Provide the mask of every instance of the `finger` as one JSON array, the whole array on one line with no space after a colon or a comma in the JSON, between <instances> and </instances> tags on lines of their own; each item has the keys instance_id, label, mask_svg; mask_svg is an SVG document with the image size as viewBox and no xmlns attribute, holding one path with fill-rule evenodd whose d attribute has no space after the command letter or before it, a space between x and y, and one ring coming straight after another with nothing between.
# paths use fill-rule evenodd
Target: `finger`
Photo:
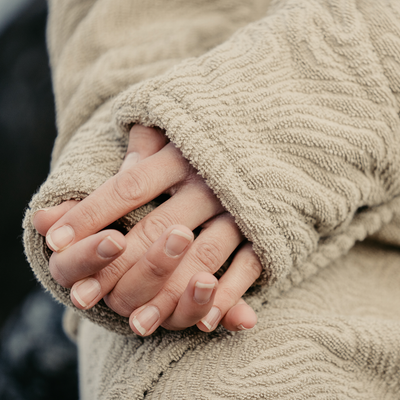
<instances>
[{"instance_id":1,"label":"finger","mask_svg":"<svg viewBox=\"0 0 400 400\"><path fill-rule=\"evenodd\" d=\"M156 153L167 144L168 139L162 131L158 128L148 128L141 125L135 125L130 132L127 154L121 169L125 169L133 166L138 153L139 155L139 159L144 159ZM48 208L41 209L35 212L32 217L32 222L36 230L43 236L45 236L50 227L56 223L63 215L79 203L78 201L74 200L66 201L57 206ZM135 153L132 157L128 157L131 153Z\"/></svg>"},{"instance_id":2,"label":"finger","mask_svg":"<svg viewBox=\"0 0 400 400\"><path fill-rule=\"evenodd\" d=\"M108 296L105 297L105 301L113 310L117 309L119 314L125 316L129 316L133 310L139 307L153 298L159 291L177 267L193 241L193 232L188 228L181 225L174 225L167 229L153 245L148 250L144 256L124 275L122 284L119 287L119 296L113 296L110 301Z\"/></svg>"},{"instance_id":3,"label":"finger","mask_svg":"<svg viewBox=\"0 0 400 400\"><path fill-rule=\"evenodd\" d=\"M225 316L220 323L228 330L232 331L245 330L251 329L256 325L257 321L257 316L253 309L241 298L236 305L229 309Z\"/></svg>"},{"instance_id":4,"label":"finger","mask_svg":"<svg viewBox=\"0 0 400 400\"><path fill-rule=\"evenodd\" d=\"M201 233L188 250L182 261L158 293L148 304L152 306L152 310L157 310L159 317L157 324L164 325L170 329L175 326L168 319L172 314L177 306L179 301L189 282L196 273L203 271L213 274L220 267L239 244L243 238L234 221L230 214L226 213L213 219ZM120 314L118 298L125 296L120 291L121 285L124 285L124 290L132 290L134 293L133 282L124 275L113 290L108 297L114 299L111 308Z\"/></svg>"},{"instance_id":5,"label":"finger","mask_svg":"<svg viewBox=\"0 0 400 400\"><path fill-rule=\"evenodd\" d=\"M168 144L162 150L139 163L133 168L122 171L107 181L100 187L57 221L46 234L47 245L54 251L61 251L87 236L97 232L128 213L153 199L175 184L183 180L189 173L188 163L181 155L178 149L172 144Z\"/></svg>"},{"instance_id":6,"label":"finger","mask_svg":"<svg viewBox=\"0 0 400 400\"><path fill-rule=\"evenodd\" d=\"M203 272L199 272L193 276L179 301L176 311L170 320L168 326L163 327L172 330L183 329L193 325L203 316L207 314L211 307L218 283L217 279L209 273ZM160 324L160 313L158 307L151 302L134 311L130 317L130 326L134 332L143 336L151 335Z\"/></svg>"},{"instance_id":7,"label":"finger","mask_svg":"<svg viewBox=\"0 0 400 400\"><path fill-rule=\"evenodd\" d=\"M200 330L207 332L214 330L218 325L223 317L226 316L223 321L224 327L229 330L234 331L252 328L256 324L257 318L253 310L246 304L238 303L242 296L260 275L262 271L262 266L257 256L252 249L251 244L247 242L244 246L239 249L228 269L219 281L219 285L214 302L213 306L208 315L203 318L197 325ZM231 308L235 306L235 310L226 315Z\"/></svg>"},{"instance_id":8,"label":"finger","mask_svg":"<svg viewBox=\"0 0 400 400\"><path fill-rule=\"evenodd\" d=\"M132 167L142 160L154 154L163 148L168 143L168 139L162 130L158 128L149 128L142 125L134 125L130 131L127 152L123 163L121 166L120 171Z\"/></svg>"},{"instance_id":9,"label":"finger","mask_svg":"<svg viewBox=\"0 0 400 400\"><path fill-rule=\"evenodd\" d=\"M43 236L45 236L49 228L55 223L67 212L80 202L73 200L69 200L71 201L66 201L57 206L41 209L37 210L32 217L32 223L37 231Z\"/></svg>"},{"instance_id":10,"label":"finger","mask_svg":"<svg viewBox=\"0 0 400 400\"><path fill-rule=\"evenodd\" d=\"M123 234L114 230L106 230L84 239L65 251L60 253L53 253L50 258L49 263L49 270L53 278L61 285L65 287L71 287L75 282L93 274L110 263L116 258L123 253L126 247L126 240ZM78 269L70 268L70 265L79 265Z\"/></svg>"},{"instance_id":11,"label":"finger","mask_svg":"<svg viewBox=\"0 0 400 400\"><path fill-rule=\"evenodd\" d=\"M133 267L165 230L171 226L180 224L189 227L189 232L223 210L221 205L203 181L201 189L198 185L190 184L181 189L171 198L158 207L135 226L126 236L128 244L125 253L114 262L99 272L95 277L101 284L104 295L108 293L107 300L108 306L120 315L129 315L136 308L145 303L147 299L138 302L137 297L133 298L131 293L135 293L143 283L143 276L140 269ZM199 271L197 270L191 273L183 285L182 293L192 275ZM155 277L145 274L151 287ZM168 277L164 276L165 282Z\"/></svg>"},{"instance_id":12,"label":"finger","mask_svg":"<svg viewBox=\"0 0 400 400\"><path fill-rule=\"evenodd\" d=\"M143 254L158 237L170 226L176 224L186 225L190 230L194 230L208 220L215 216L224 212L222 205L209 188L200 177L196 178L182 186L172 197L160 205L152 212L144 218L137 224L133 228L128 234L128 240L135 244L135 248L136 252L140 251Z\"/></svg>"},{"instance_id":13,"label":"finger","mask_svg":"<svg viewBox=\"0 0 400 400\"><path fill-rule=\"evenodd\" d=\"M127 247L124 253L103 269L104 265L100 262L97 268L98 272L91 277L101 285L101 293L97 298L98 300L110 293L107 299L107 305L121 315L129 315L134 308L131 304L127 307L126 302L118 301L118 295L114 297L116 285L127 271L130 271L129 279L124 279L126 286L119 286L121 299L130 296L126 294L134 291L137 285L141 285L141 280L133 275L137 269L132 268L146 252L146 251L168 227L183 220L190 226L189 232L203 222L223 209L215 197L210 195L210 190L203 182L205 189L182 189L168 201L164 203L138 223L126 236L127 242ZM79 276L81 266L76 263L66 263L62 266L70 274L74 273ZM198 207L196 202L200 202L204 206ZM144 300L139 305L145 304Z\"/></svg>"}]
</instances>

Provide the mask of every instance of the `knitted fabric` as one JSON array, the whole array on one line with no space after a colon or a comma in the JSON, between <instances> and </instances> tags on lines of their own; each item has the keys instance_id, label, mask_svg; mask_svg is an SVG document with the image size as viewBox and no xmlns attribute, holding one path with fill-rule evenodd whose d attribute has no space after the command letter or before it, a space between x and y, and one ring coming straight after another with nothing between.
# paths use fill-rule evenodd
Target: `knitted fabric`
<instances>
[{"instance_id":1,"label":"knitted fabric","mask_svg":"<svg viewBox=\"0 0 400 400\"><path fill-rule=\"evenodd\" d=\"M245 2L223 0L211 1L78 1L50 2L49 41L59 134L54 147L51 173L31 202L24 221L26 254L39 280L63 303L72 307L68 290L55 283L47 269L50 253L43 238L32 228L31 217L34 211L71 199L83 199L119 170L126 148L128 131L134 123L161 127L184 155L192 163L231 214L246 237L251 240L264 268L259 284L248 293L247 300L260 315L259 328L240 336L220 330L213 335L199 334L192 330L179 333L160 331L144 341L131 332L126 319L114 313L103 303L77 314L112 332L108 332L86 321L80 334L82 360L87 360L86 354L96 354L100 375L93 376L91 363L83 365L83 393L97 393L96 398L141 398L147 389L149 395L162 397L163 392L186 399L183 385L173 389L168 382L176 382L181 366L197 360L197 345L208 358L219 340L234 348L243 348L250 354L270 336L267 326L270 310L264 303L284 299L299 285L305 285L323 267L344 264L351 272L356 257L338 259L372 233L389 243L399 244L396 225L400 214L399 113L400 73L400 7L397 1L284 0L272 2L257 0ZM291 334L289 326L296 323L295 313L282 306L282 318L289 312L287 327L279 331L279 343L327 333L318 343L337 343L331 338L348 323L324 313L322 319L298 319L310 328ZM338 351L349 364L338 363L345 389L336 398L351 398L350 393L368 393L369 378L359 375L362 388L348 385L347 368L364 368L353 340L344 341ZM385 352L392 355L399 351L390 333L379 338L371 334L370 343L364 328L368 323L360 322L361 344L371 343L372 352L386 345ZM270 374L250 368L242 387L284 385L281 381L268 381ZM342 280L336 285L325 287L333 298L350 289L355 308L365 306L361 286L355 291ZM120 220L128 230L156 206L153 201ZM387 371L398 362L394 359L380 371L376 383L382 389L399 385ZM315 367L310 381L323 388L325 379L332 379L333 369ZM300 379L308 381L295 352L287 351L287 365L296 365ZM394 331L399 328L396 307L384 311ZM115 349L120 347L134 361L124 364ZM258 398L260 391L242 391L238 398ZM378 327L382 321L370 306L365 309ZM208 398L228 396L227 392L212 388ZM115 368L115 379L103 380L110 364ZM298 392L286 377L286 397ZM199 381L211 374L199 368L194 373ZM227 361L221 361L221 374L228 374ZM363 265L377 264L369 259L364 254ZM165 371L158 387L153 385ZM305 359L307 353L312 347L304 346ZM168 366L177 361L175 371Z\"/></svg>"},{"instance_id":2,"label":"knitted fabric","mask_svg":"<svg viewBox=\"0 0 400 400\"><path fill-rule=\"evenodd\" d=\"M193 330L158 335L142 339L138 337L125 337L103 329L85 320L80 326L79 341L82 399L142 399L144 394L146 399L297 399L395 400L399 398L400 382L398 373L400 364L400 312L397 305L400 298L398 269L400 261L399 252L370 245L352 248L348 256L341 258L306 282L287 292L286 296L268 301L258 313L259 320L254 330L227 334L222 328L209 335Z\"/></svg>"}]
</instances>

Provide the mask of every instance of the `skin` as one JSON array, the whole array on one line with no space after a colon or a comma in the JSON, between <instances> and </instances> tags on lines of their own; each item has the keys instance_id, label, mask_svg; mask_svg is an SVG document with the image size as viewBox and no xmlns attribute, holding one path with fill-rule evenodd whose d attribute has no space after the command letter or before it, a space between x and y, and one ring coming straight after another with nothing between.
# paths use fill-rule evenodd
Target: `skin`
<instances>
[{"instance_id":1,"label":"skin","mask_svg":"<svg viewBox=\"0 0 400 400\"><path fill-rule=\"evenodd\" d=\"M77 308L86 309L93 307L103 297L108 306L120 315L129 317L131 329L144 337L150 335L160 325L167 329L178 330L197 324L198 328L206 332L214 330L220 322L226 329L233 331L253 328L257 321L256 313L240 298L259 276L262 268L257 256L241 234L231 215L227 213L203 179L159 129L135 125L131 130L125 160L119 172L81 202L69 201L35 214L33 222L38 232L46 237L47 244L54 252L51 257L49 267L53 278L64 287L71 288L71 299ZM162 194L167 192L171 197L143 219L126 236L115 230L101 230L124 215ZM219 281L213 275L235 250L235 256L229 268ZM200 226L202 230L194 241L192 230ZM69 239L64 232L73 233Z\"/></svg>"}]
</instances>

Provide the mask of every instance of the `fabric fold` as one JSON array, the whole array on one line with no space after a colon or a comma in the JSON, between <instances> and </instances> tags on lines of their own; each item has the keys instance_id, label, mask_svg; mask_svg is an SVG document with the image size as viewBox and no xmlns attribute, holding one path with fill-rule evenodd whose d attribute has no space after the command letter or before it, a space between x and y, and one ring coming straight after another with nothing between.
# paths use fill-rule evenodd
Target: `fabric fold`
<instances>
[{"instance_id":1,"label":"fabric fold","mask_svg":"<svg viewBox=\"0 0 400 400\"><path fill-rule=\"evenodd\" d=\"M242 232L252 241L265 269L258 283L265 286L251 290L246 299L258 310L262 307L261 292L273 297L304 280L348 251L355 242L375 233L400 214L399 185L399 125L397 96L399 47L392 46L400 36L395 2L350 1L343 4L338 0L291 0L274 2L266 17L245 27L217 47L232 31L265 14L269 2L257 1L247 6L220 1L211 5L205 2L201 11L189 7L180 15L181 2L169 3L168 22L149 36L150 15L162 16L155 2L149 3L136 28L137 37L120 35L130 26L129 16L134 7L145 7L137 0L137 4L121 3L121 9L113 10L113 2L88 2L78 10L79 21L68 26L72 41L63 36L61 49L54 49L52 60L60 131L55 148L50 176L32 200L24 222L24 240L27 257L38 279L58 299L70 307L69 291L54 281L48 270L49 251L44 240L33 228L30 218L37 209L58 204L64 200L85 198L118 170L126 149L127 133L134 122L164 128L169 137L202 175L229 212L233 214ZM126 321L101 303L78 314L110 330L126 335L133 334ZM106 15L112 11L122 21L117 30L101 30L96 15ZM121 223L128 229L156 206L149 204L125 217ZM62 19L62 11L54 1L50 26L53 35ZM78 39L102 44L82 58L76 56L91 49ZM152 48L150 59L140 61L144 42ZM114 123L110 111L112 97L128 87L114 102ZM119 84L89 85L110 78ZM188 23L187 15L192 15L196 23ZM173 31L166 43L162 37ZM64 89L71 82L75 89Z\"/></svg>"},{"instance_id":2,"label":"fabric fold","mask_svg":"<svg viewBox=\"0 0 400 400\"><path fill-rule=\"evenodd\" d=\"M197 399L200 395L207 399L275 399L302 398L376 399L397 399L399 390L398 372L400 348L398 337L400 332L399 313L396 301L399 297L398 251L380 246L361 244L351 249L347 255L279 298L271 299L260 309L258 325L250 331L232 333L219 329L210 335L192 329L180 332L159 332L148 338L122 337L85 321L81 324L79 332L82 400L129 399Z\"/></svg>"},{"instance_id":3,"label":"fabric fold","mask_svg":"<svg viewBox=\"0 0 400 400\"><path fill-rule=\"evenodd\" d=\"M134 123L161 127L203 177L228 211L233 214L240 229L254 245L254 249L265 267L261 282L271 284L286 277L291 270L299 268L318 248L320 242L347 229L358 210L383 204L399 195L399 123L396 100L376 52L377 43L372 44L367 25L355 2L342 3L333 1L296 1L285 1L275 13L240 30L229 40L201 57L184 61L168 73L133 86L118 97L114 105L115 122L126 134ZM385 11L384 7L370 3L364 6L363 12L369 15Z\"/></svg>"}]
</instances>

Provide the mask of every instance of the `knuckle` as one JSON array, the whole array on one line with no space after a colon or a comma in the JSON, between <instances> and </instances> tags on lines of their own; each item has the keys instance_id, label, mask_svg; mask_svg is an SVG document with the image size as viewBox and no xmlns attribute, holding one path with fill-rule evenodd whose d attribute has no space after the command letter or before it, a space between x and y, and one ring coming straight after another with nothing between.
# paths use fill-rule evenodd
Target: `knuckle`
<instances>
[{"instance_id":1,"label":"knuckle","mask_svg":"<svg viewBox=\"0 0 400 400\"><path fill-rule=\"evenodd\" d=\"M107 301L108 306L115 312L120 315L126 317L130 315L131 313L135 308L131 303L130 299L128 295L121 292L121 291L117 292L115 290L110 293L109 293Z\"/></svg>"},{"instance_id":2,"label":"knuckle","mask_svg":"<svg viewBox=\"0 0 400 400\"><path fill-rule=\"evenodd\" d=\"M114 287L115 285L121 278L125 272L127 268L125 264L121 261L121 260L117 259L111 263L100 271L98 273L100 280L108 282L108 286Z\"/></svg>"},{"instance_id":3,"label":"knuckle","mask_svg":"<svg viewBox=\"0 0 400 400\"><path fill-rule=\"evenodd\" d=\"M146 272L147 275L150 275L151 278L157 278L157 280L160 280L165 279L169 276L171 271L169 269L162 267L164 266L157 265L148 259L147 255L145 255L144 259L144 263L143 267Z\"/></svg>"},{"instance_id":4,"label":"knuckle","mask_svg":"<svg viewBox=\"0 0 400 400\"><path fill-rule=\"evenodd\" d=\"M78 221L84 221L85 227L86 228L91 231L97 231L99 227L100 223L102 219L101 212L100 210L95 208L90 205L84 205L86 206L80 208L80 214L78 218Z\"/></svg>"},{"instance_id":5,"label":"knuckle","mask_svg":"<svg viewBox=\"0 0 400 400\"><path fill-rule=\"evenodd\" d=\"M113 194L119 202L127 203L138 202L144 199L148 190L148 184L146 172L138 168L134 170L127 169L116 175L113 185Z\"/></svg>"},{"instance_id":6,"label":"knuckle","mask_svg":"<svg viewBox=\"0 0 400 400\"><path fill-rule=\"evenodd\" d=\"M194 257L196 258L197 262L204 266L207 271L214 273L223 263L225 261L220 247L218 244L211 242L203 242L197 246Z\"/></svg>"},{"instance_id":7,"label":"knuckle","mask_svg":"<svg viewBox=\"0 0 400 400\"><path fill-rule=\"evenodd\" d=\"M104 287L108 287L107 305L115 312L123 316L129 316L135 307L132 300L130 293L124 290L118 288L117 284L121 279L129 268L129 265L124 260L116 259L106 267L97 273L95 276L99 281L103 282Z\"/></svg>"},{"instance_id":8,"label":"knuckle","mask_svg":"<svg viewBox=\"0 0 400 400\"><path fill-rule=\"evenodd\" d=\"M137 233L144 243L149 246L157 240L166 229L170 226L175 224L172 216L168 216L165 214L159 213L155 213L155 215L150 215L139 222L136 227Z\"/></svg>"},{"instance_id":9,"label":"knuckle","mask_svg":"<svg viewBox=\"0 0 400 400\"><path fill-rule=\"evenodd\" d=\"M220 298L225 305L224 309L225 308L228 309L234 305L236 304L240 297L240 296L236 291L229 287L222 287L218 289L219 300Z\"/></svg>"},{"instance_id":10,"label":"knuckle","mask_svg":"<svg viewBox=\"0 0 400 400\"><path fill-rule=\"evenodd\" d=\"M172 303L175 307L177 305L182 294L182 291L177 287L175 285L169 284L170 285L166 285L160 290L159 294L165 301L166 299L168 303Z\"/></svg>"}]
</instances>

